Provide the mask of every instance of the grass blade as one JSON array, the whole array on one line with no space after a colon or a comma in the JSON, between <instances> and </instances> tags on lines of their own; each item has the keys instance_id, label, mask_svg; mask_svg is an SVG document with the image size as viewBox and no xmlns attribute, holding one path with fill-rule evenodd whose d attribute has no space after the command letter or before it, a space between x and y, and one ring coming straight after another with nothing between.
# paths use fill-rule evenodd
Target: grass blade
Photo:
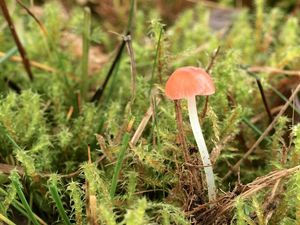
<instances>
[{"instance_id":1,"label":"grass blade","mask_svg":"<svg viewBox=\"0 0 300 225\"><path fill-rule=\"evenodd\" d=\"M159 35L156 49L155 56L152 68L151 78L150 81L149 96L151 96L151 92L154 80L154 76L156 68L158 57L159 50L160 46L161 38L163 30L163 26L162 28L161 26Z\"/></svg>"},{"instance_id":2,"label":"grass blade","mask_svg":"<svg viewBox=\"0 0 300 225\"><path fill-rule=\"evenodd\" d=\"M48 186L50 193L55 203L58 210L59 214L63 221L65 225L71 225L71 223L69 219L63 206L63 204L59 195L57 187L57 181L56 177L52 177L49 181Z\"/></svg>"},{"instance_id":3,"label":"grass blade","mask_svg":"<svg viewBox=\"0 0 300 225\"><path fill-rule=\"evenodd\" d=\"M263 132L256 126L252 123L247 118L243 117L242 120L242 121L247 125L255 132L259 135L262 135ZM272 143L271 139L268 137L264 137L264 138L269 144Z\"/></svg>"},{"instance_id":4,"label":"grass blade","mask_svg":"<svg viewBox=\"0 0 300 225\"><path fill-rule=\"evenodd\" d=\"M16 225L16 224L7 218L2 214L0 212L0 221L2 221L8 225Z\"/></svg>"},{"instance_id":5,"label":"grass blade","mask_svg":"<svg viewBox=\"0 0 300 225\"><path fill-rule=\"evenodd\" d=\"M0 58L0 64L4 63L4 62L14 55L15 55L18 50L16 47L14 47L10 49L4 56Z\"/></svg>"},{"instance_id":6,"label":"grass blade","mask_svg":"<svg viewBox=\"0 0 300 225\"><path fill-rule=\"evenodd\" d=\"M17 193L21 201L23 206L27 213L28 217L33 223L35 225L40 225L40 224L35 217L34 214L31 209L29 205L21 188L22 186L19 180L19 176L16 171L13 171L11 177L10 176L13 185L15 186Z\"/></svg>"},{"instance_id":7,"label":"grass blade","mask_svg":"<svg viewBox=\"0 0 300 225\"><path fill-rule=\"evenodd\" d=\"M13 202L11 204L16 210L29 219L29 217L26 211L25 210L23 205L17 200L13 200ZM39 222L43 225L47 225L48 224L44 221L34 213L34 215ZM7 192L3 189L0 186L0 194L7 195Z\"/></svg>"},{"instance_id":8,"label":"grass blade","mask_svg":"<svg viewBox=\"0 0 300 225\"><path fill-rule=\"evenodd\" d=\"M126 150L130 139L130 135L129 133L125 133L125 134L122 141L122 146L119 153L116 165L115 164L114 172L111 184L110 193L111 198L113 199L114 197L117 185L118 178L122 165L125 155Z\"/></svg>"}]
</instances>

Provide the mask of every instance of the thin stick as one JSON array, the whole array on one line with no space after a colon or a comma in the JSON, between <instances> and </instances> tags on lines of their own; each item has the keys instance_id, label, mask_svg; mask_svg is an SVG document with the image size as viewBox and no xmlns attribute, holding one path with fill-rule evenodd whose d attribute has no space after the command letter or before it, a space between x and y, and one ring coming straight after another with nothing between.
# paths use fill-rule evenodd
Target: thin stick
<instances>
[{"instance_id":1,"label":"thin stick","mask_svg":"<svg viewBox=\"0 0 300 225\"><path fill-rule=\"evenodd\" d=\"M180 100L174 100L175 105L176 119L178 131L179 133L179 137L180 143L183 149L184 155L185 163L189 163L190 162L189 155L185 139L183 126L182 113L181 109Z\"/></svg>"},{"instance_id":2,"label":"thin stick","mask_svg":"<svg viewBox=\"0 0 300 225\"><path fill-rule=\"evenodd\" d=\"M17 225L15 223L10 220L2 214L0 212L0 221L1 221L7 224L8 225Z\"/></svg>"},{"instance_id":3,"label":"thin stick","mask_svg":"<svg viewBox=\"0 0 300 225\"><path fill-rule=\"evenodd\" d=\"M252 118L251 117L250 122L254 124L255 123L264 118L265 117L265 113L263 112L259 114L258 114ZM276 107L275 107L270 110L272 115L278 112L279 112L283 105L281 105Z\"/></svg>"},{"instance_id":4,"label":"thin stick","mask_svg":"<svg viewBox=\"0 0 300 225\"><path fill-rule=\"evenodd\" d=\"M215 51L211 57L210 63L208 65L206 69L206 72L209 73L214 64L217 57L220 51L220 46L218 46L218 47ZM205 118L208 106L209 98L209 96L206 96L205 103L201 116L202 119Z\"/></svg>"},{"instance_id":5,"label":"thin stick","mask_svg":"<svg viewBox=\"0 0 300 225\"><path fill-rule=\"evenodd\" d=\"M23 64L28 76L31 81L33 80L33 72L32 74L30 63L27 57L26 51L25 50L21 42L15 29L15 27L8 10L5 0L0 0L0 6L3 13L3 15L9 26L9 28L16 44L18 48L20 55L21 55Z\"/></svg>"},{"instance_id":6,"label":"thin stick","mask_svg":"<svg viewBox=\"0 0 300 225\"><path fill-rule=\"evenodd\" d=\"M48 36L48 33L45 27L41 21L36 17L26 5L19 0L17 0L17 2L24 10L25 8L25 10L36 22L45 36Z\"/></svg>"},{"instance_id":7,"label":"thin stick","mask_svg":"<svg viewBox=\"0 0 300 225\"><path fill-rule=\"evenodd\" d=\"M206 96L205 100L205 104L201 115L201 119L204 119L206 115L207 109L208 108L209 96Z\"/></svg>"},{"instance_id":8,"label":"thin stick","mask_svg":"<svg viewBox=\"0 0 300 225\"><path fill-rule=\"evenodd\" d=\"M211 57L210 63L208 65L206 69L206 72L209 73L214 64L217 57L220 51L220 46L218 46L218 47L215 51Z\"/></svg>"},{"instance_id":9,"label":"thin stick","mask_svg":"<svg viewBox=\"0 0 300 225\"><path fill-rule=\"evenodd\" d=\"M44 64L42 64L38 62L34 61L30 61L31 66L33 66L40 69L44 70L48 72L55 72L57 71L53 68ZM8 54L8 56L11 61L18 62L22 62L22 58L18 56L9 56ZM9 53L0 52L0 57L7 57L5 56Z\"/></svg>"},{"instance_id":10,"label":"thin stick","mask_svg":"<svg viewBox=\"0 0 300 225\"><path fill-rule=\"evenodd\" d=\"M126 30L126 35L123 36L123 39L121 43L115 58L107 74L103 83L96 91L94 95L91 100L91 102L99 102L103 94L103 92L109 80L113 73L116 66L120 60L125 46L127 41L127 38L130 37L132 29L132 22L134 14L134 10L135 0L131 0L131 7Z\"/></svg>"},{"instance_id":11,"label":"thin stick","mask_svg":"<svg viewBox=\"0 0 300 225\"><path fill-rule=\"evenodd\" d=\"M243 156L222 179L223 180L227 179L241 164L258 146L261 142L268 134L273 128L278 120L283 114L286 110L296 95L300 89L300 84L299 84L293 93L277 115L267 128L259 138L254 144Z\"/></svg>"},{"instance_id":12,"label":"thin stick","mask_svg":"<svg viewBox=\"0 0 300 225\"><path fill-rule=\"evenodd\" d=\"M300 71L290 70L284 70L276 68L274 68L266 66L263 67L259 66L252 66L247 69L248 72L257 73L262 73L260 72L271 74L282 74L296 76L300 76Z\"/></svg>"},{"instance_id":13,"label":"thin stick","mask_svg":"<svg viewBox=\"0 0 300 225\"><path fill-rule=\"evenodd\" d=\"M269 118L269 122L271 123L273 119L273 117L267 102L263 87L261 83L260 79L256 78L256 81L261 95L265 109L267 113Z\"/></svg>"},{"instance_id":14,"label":"thin stick","mask_svg":"<svg viewBox=\"0 0 300 225\"><path fill-rule=\"evenodd\" d=\"M161 26L159 35L156 49L155 56L152 68L150 83L149 94L150 97L151 93L151 92L154 80L154 76L157 63L159 50L160 46L161 39L163 31L163 29Z\"/></svg>"},{"instance_id":15,"label":"thin stick","mask_svg":"<svg viewBox=\"0 0 300 225\"><path fill-rule=\"evenodd\" d=\"M88 152L88 163L91 164L92 163L91 156L91 151L90 146L89 144L87 150L88 150L87 154Z\"/></svg>"},{"instance_id":16,"label":"thin stick","mask_svg":"<svg viewBox=\"0 0 300 225\"><path fill-rule=\"evenodd\" d=\"M68 111L66 119L67 121L70 120L71 116L72 116L74 111L74 107L72 106L71 105Z\"/></svg>"},{"instance_id":17,"label":"thin stick","mask_svg":"<svg viewBox=\"0 0 300 225\"><path fill-rule=\"evenodd\" d=\"M237 198L241 197L244 198L248 198L259 191L273 184L276 185L277 181L288 177L300 170L300 165L291 168L275 171L274 171L265 176L260 177L244 186L243 190L238 195L233 192L227 194L229 195L220 197L216 200L219 204L215 204L215 213L211 215L212 219L221 216L233 207L234 207ZM205 209L209 203L200 205L188 213L188 215L196 214L196 212L198 216L199 211ZM213 209L210 209L199 215L204 218ZM204 224L213 224L214 219L210 221Z\"/></svg>"},{"instance_id":18,"label":"thin stick","mask_svg":"<svg viewBox=\"0 0 300 225\"><path fill-rule=\"evenodd\" d=\"M161 141L160 143L159 128L158 123L156 115L156 107L157 109L156 99L155 95L152 95L150 100L153 107L152 120L152 131L151 131L152 133L153 143L155 147L156 142L156 140L159 147L161 143ZM157 134L155 138L155 129Z\"/></svg>"},{"instance_id":19,"label":"thin stick","mask_svg":"<svg viewBox=\"0 0 300 225\"><path fill-rule=\"evenodd\" d=\"M151 104L142 120L139 125L130 141L130 147L134 147L142 134L142 133L144 130L150 119L153 114L153 109L154 111L153 105ZM158 105L161 99L159 98L157 98L156 101L156 105Z\"/></svg>"},{"instance_id":20,"label":"thin stick","mask_svg":"<svg viewBox=\"0 0 300 225\"><path fill-rule=\"evenodd\" d=\"M91 100L91 102L98 102L101 98L103 94L103 92L107 85L109 80L112 75L117 64L121 58L126 42L127 41L123 38L122 42L119 48L115 58L105 78L103 83L96 91L94 95ZM129 31L126 35L126 36L130 35L130 33Z\"/></svg>"}]
</instances>

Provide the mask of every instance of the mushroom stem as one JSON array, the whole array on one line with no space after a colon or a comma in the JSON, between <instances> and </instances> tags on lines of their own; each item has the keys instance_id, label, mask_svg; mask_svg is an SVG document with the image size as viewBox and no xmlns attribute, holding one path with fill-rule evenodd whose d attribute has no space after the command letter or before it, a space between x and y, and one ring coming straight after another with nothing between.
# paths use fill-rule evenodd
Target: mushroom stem
<instances>
[{"instance_id":1,"label":"mushroom stem","mask_svg":"<svg viewBox=\"0 0 300 225\"><path fill-rule=\"evenodd\" d=\"M195 95L192 97L187 98L188 102L188 105L189 117L193 133L200 153L204 168L206 179L207 184L209 201L212 201L216 199L215 186L214 176L212 166L207 148L202 132L199 122L198 118Z\"/></svg>"}]
</instances>

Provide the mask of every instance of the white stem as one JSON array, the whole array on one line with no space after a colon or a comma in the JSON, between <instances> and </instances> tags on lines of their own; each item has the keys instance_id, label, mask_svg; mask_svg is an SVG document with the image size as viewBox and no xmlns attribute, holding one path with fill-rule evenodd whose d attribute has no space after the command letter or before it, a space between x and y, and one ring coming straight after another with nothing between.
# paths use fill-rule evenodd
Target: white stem
<instances>
[{"instance_id":1,"label":"white stem","mask_svg":"<svg viewBox=\"0 0 300 225\"><path fill-rule=\"evenodd\" d=\"M188 102L188 105L189 117L193 133L200 153L204 168L206 179L208 191L208 196L210 201L212 201L216 199L215 184L213 171L209 155L202 132L199 122L198 117L196 105L196 100L194 95L193 97L187 98Z\"/></svg>"}]
</instances>

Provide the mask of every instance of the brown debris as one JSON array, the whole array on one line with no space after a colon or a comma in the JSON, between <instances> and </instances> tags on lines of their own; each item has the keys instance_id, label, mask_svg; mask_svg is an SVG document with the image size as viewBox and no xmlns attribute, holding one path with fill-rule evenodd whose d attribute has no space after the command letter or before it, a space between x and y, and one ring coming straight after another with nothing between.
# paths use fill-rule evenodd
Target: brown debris
<instances>
[{"instance_id":1,"label":"brown debris","mask_svg":"<svg viewBox=\"0 0 300 225\"><path fill-rule=\"evenodd\" d=\"M233 191L225 194L216 200L215 202L199 205L191 210L187 211L187 215L194 219L195 224L207 224L205 225L216 224L214 225L222 224L231 218L230 214L235 205L237 199L240 198L246 199L249 198L259 191L263 189L268 187L273 186L273 191L276 192L279 182L287 178L295 173L300 171L300 165L291 168L274 171L265 176L259 177L252 182L246 185L237 185ZM272 204L270 203L273 201L269 201L269 208ZM274 201L276 200L276 196L274 193ZM210 204L214 207L209 207Z\"/></svg>"}]
</instances>

